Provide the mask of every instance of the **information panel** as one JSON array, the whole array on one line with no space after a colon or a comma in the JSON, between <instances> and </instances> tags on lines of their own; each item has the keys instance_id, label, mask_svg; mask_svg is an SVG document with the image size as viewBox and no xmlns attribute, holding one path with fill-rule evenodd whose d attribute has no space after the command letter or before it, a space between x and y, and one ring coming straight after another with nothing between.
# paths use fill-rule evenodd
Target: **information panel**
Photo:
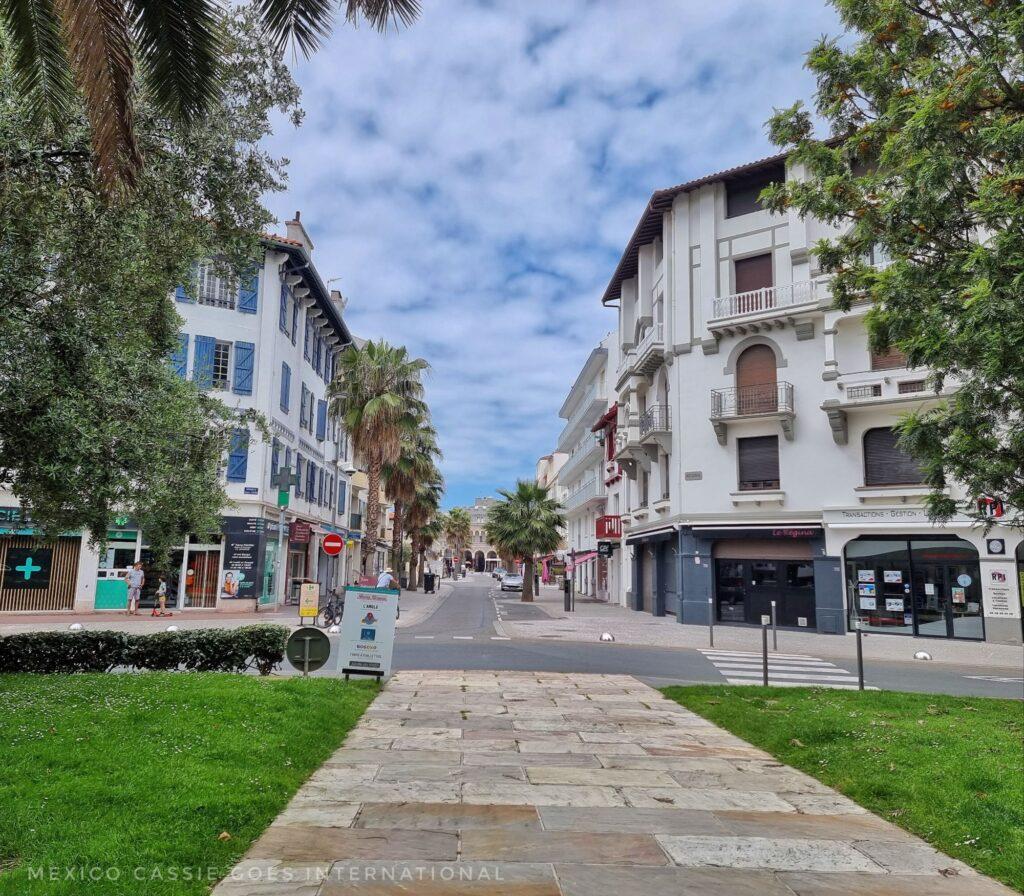
<instances>
[{"instance_id":1,"label":"information panel","mask_svg":"<svg viewBox=\"0 0 1024 896\"><path fill-rule=\"evenodd\" d=\"M400 591L364 586L350 586L346 588L341 633L340 670L345 673L371 675L387 678L390 674L399 596Z\"/></svg>"}]
</instances>

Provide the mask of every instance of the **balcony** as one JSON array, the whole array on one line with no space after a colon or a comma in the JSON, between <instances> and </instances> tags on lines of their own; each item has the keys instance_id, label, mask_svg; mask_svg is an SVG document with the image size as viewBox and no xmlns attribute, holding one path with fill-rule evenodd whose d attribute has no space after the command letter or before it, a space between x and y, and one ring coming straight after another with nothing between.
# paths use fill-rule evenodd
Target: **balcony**
<instances>
[{"instance_id":1,"label":"balcony","mask_svg":"<svg viewBox=\"0 0 1024 896\"><path fill-rule=\"evenodd\" d=\"M663 450L667 452L671 450L670 406L658 404L651 407L639 416L639 432L640 442L645 445L653 443L661 446Z\"/></svg>"},{"instance_id":2,"label":"balcony","mask_svg":"<svg viewBox=\"0 0 1024 896\"><path fill-rule=\"evenodd\" d=\"M847 415L853 413L890 410L895 413L946 397L956 391L956 383L948 380L939 394L928 383L926 371L921 369L909 370L904 367L899 369L866 371L842 375L836 380L836 386L840 393L838 397L824 401L821 406L828 418L834 441L842 446L848 443Z\"/></svg>"},{"instance_id":3,"label":"balcony","mask_svg":"<svg viewBox=\"0 0 1024 896\"><path fill-rule=\"evenodd\" d=\"M558 476L559 483L567 483L578 477L587 466L597 464L603 457L603 446L597 442L596 435L588 431L584 433L571 450L569 456L560 470Z\"/></svg>"},{"instance_id":4,"label":"balcony","mask_svg":"<svg viewBox=\"0 0 1024 896\"><path fill-rule=\"evenodd\" d=\"M600 540L619 539L622 535L622 521L620 516L616 515L606 515L597 518L596 523L596 537Z\"/></svg>"},{"instance_id":5,"label":"balcony","mask_svg":"<svg viewBox=\"0 0 1024 896\"><path fill-rule=\"evenodd\" d=\"M649 468L651 460L648 450L641 441L637 417L631 417L625 425L617 429L614 459L626 475L632 478L636 477L638 464L644 468Z\"/></svg>"},{"instance_id":6,"label":"balcony","mask_svg":"<svg viewBox=\"0 0 1024 896\"><path fill-rule=\"evenodd\" d=\"M655 323L644 332L636 349L632 370L632 374L650 376L663 364L665 355L664 323Z\"/></svg>"},{"instance_id":7,"label":"balcony","mask_svg":"<svg viewBox=\"0 0 1024 896\"><path fill-rule=\"evenodd\" d=\"M568 513L581 509L589 505L602 503L606 498L606 490L603 482L595 477L586 480L569 494L563 502L564 510Z\"/></svg>"},{"instance_id":8,"label":"balcony","mask_svg":"<svg viewBox=\"0 0 1024 896\"><path fill-rule=\"evenodd\" d=\"M363 524L363 514L350 514L349 521L349 528L354 531L361 531Z\"/></svg>"},{"instance_id":9,"label":"balcony","mask_svg":"<svg viewBox=\"0 0 1024 896\"><path fill-rule=\"evenodd\" d=\"M711 391L712 409L710 418L721 446L727 445L727 428L729 423L754 420L777 420L780 424L785 438L791 441L793 437L793 422L795 417L793 385L787 382L777 382L715 390Z\"/></svg>"},{"instance_id":10,"label":"balcony","mask_svg":"<svg viewBox=\"0 0 1024 896\"><path fill-rule=\"evenodd\" d=\"M740 334L773 328L780 318L789 318L794 312L816 308L823 300L831 300L826 278L784 285L772 286L718 298L714 300L712 317L707 326L716 336Z\"/></svg>"},{"instance_id":11,"label":"balcony","mask_svg":"<svg viewBox=\"0 0 1024 896\"><path fill-rule=\"evenodd\" d=\"M583 398L579 402L575 411L569 416L568 421L558 439L557 447L558 451L569 451L582 430L587 430L607 408L607 402L602 389L598 389L598 385L595 381L586 391Z\"/></svg>"}]
</instances>

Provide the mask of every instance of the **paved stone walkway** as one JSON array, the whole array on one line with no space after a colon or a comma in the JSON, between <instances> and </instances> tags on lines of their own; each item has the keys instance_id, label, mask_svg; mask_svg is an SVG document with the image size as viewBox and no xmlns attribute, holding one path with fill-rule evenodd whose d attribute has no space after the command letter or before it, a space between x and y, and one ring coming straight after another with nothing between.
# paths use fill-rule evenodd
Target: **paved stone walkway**
<instances>
[{"instance_id":1,"label":"paved stone walkway","mask_svg":"<svg viewBox=\"0 0 1024 896\"><path fill-rule=\"evenodd\" d=\"M394 677L344 744L304 786L236 868L214 891L214 896L471 896L596 896L638 893L654 896L1007 896L1008 890L877 817L828 788L686 710L628 676L461 672L403 672Z\"/></svg>"}]
</instances>

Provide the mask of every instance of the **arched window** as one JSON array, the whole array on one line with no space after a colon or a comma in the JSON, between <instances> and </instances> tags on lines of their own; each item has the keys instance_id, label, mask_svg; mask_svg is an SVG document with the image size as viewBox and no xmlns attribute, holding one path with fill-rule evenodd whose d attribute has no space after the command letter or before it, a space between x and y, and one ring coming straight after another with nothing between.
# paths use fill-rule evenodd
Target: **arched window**
<instances>
[{"instance_id":1,"label":"arched window","mask_svg":"<svg viewBox=\"0 0 1024 896\"><path fill-rule=\"evenodd\" d=\"M737 413L742 414L768 413L777 409L777 365L775 353L770 346L763 344L756 344L748 347L738 357L736 363L736 397Z\"/></svg>"},{"instance_id":2,"label":"arched window","mask_svg":"<svg viewBox=\"0 0 1024 896\"><path fill-rule=\"evenodd\" d=\"M923 473L916 459L901 449L897 444L898 434L889 427L872 428L865 432L863 442L864 450L865 486L877 486L919 484L923 482Z\"/></svg>"}]
</instances>

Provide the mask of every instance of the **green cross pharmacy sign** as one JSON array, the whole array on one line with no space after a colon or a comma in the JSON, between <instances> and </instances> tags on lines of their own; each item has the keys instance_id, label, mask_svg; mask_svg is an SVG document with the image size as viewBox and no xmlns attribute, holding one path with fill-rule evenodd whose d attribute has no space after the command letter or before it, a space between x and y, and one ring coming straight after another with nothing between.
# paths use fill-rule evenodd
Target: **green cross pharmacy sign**
<instances>
[{"instance_id":1,"label":"green cross pharmacy sign","mask_svg":"<svg viewBox=\"0 0 1024 896\"><path fill-rule=\"evenodd\" d=\"M44 589L49 587L52 558L52 548L34 548L8 547L4 563L3 589L17 588L24 589Z\"/></svg>"}]
</instances>

